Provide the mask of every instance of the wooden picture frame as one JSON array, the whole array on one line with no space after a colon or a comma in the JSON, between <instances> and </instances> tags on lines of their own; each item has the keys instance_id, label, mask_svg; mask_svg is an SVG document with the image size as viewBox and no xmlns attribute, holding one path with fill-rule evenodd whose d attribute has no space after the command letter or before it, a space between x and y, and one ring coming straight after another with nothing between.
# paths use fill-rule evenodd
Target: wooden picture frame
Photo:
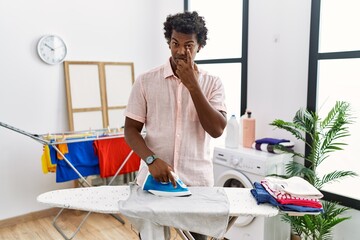
<instances>
[{"instance_id":1,"label":"wooden picture frame","mask_svg":"<svg viewBox=\"0 0 360 240\"><path fill-rule=\"evenodd\" d=\"M130 62L98 62L76 61L64 61L65 79L69 125L70 131L78 131L111 127L114 128L123 127L125 119L123 115L131 90L132 85L134 82L134 64Z\"/></svg>"}]
</instances>

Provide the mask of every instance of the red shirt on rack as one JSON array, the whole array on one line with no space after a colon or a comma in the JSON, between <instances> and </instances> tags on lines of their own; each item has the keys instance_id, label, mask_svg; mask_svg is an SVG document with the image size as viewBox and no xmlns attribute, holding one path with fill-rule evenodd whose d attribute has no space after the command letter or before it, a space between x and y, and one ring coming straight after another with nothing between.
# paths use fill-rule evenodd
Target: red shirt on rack
<instances>
[{"instance_id":1,"label":"red shirt on rack","mask_svg":"<svg viewBox=\"0 0 360 240\"><path fill-rule=\"evenodd\" d=\"M94 144L95 153L99 158L100 177L104 178L114 176L119 168L127 157L131 151L131 149L127 144L124 138L113 138L111 139L94 140L93 146ZM140 157L133 152L126 164L123 167L119 174L123 174L138 171L140 163Z\"/></svg>"}]
</instances>

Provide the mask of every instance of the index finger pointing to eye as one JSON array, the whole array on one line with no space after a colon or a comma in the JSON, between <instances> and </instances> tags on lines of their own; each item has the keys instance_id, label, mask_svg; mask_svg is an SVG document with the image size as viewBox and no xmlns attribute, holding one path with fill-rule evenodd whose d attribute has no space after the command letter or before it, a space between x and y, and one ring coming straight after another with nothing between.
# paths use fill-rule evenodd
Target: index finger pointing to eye
<instances>
[{"instance_id":1,"label":"index finger pointing to eye","mask_svg":"<svg viewBox=\"0 0 360 240\"><path fill-rule=\"evenodd\" d=\"M192 59L191 53L189 48L186 49L187 57L187 62L190 63L191 63L191 57Z\"/></svg>"}]
</instances>

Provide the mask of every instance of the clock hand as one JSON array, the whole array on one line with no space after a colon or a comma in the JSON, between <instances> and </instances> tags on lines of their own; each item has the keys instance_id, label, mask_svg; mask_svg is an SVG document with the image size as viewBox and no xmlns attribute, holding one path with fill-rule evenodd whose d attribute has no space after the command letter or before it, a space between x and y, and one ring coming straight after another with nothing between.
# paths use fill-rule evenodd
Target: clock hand
<instances>
[{"instance_id":1,"label":"clock hand","mask_svg":"<svg viewBox=\"0 0 360 240\"><path fill-rule=\"evenodd\" d=\"M49 46L49 45L45 43L45 47L46 46L52 50L53 52L54 50L55 49Z\"/></svg>"},{"instance_id":2,"label":"clock hand","mask_svg":"<svg viewBox=\"0 0 360 240\"><path fill-rule=\"evenodd\" d=\"M54 49L63 48L65 46L61 45L57 47L54 47Z\"/></svg>"}]
</instances>

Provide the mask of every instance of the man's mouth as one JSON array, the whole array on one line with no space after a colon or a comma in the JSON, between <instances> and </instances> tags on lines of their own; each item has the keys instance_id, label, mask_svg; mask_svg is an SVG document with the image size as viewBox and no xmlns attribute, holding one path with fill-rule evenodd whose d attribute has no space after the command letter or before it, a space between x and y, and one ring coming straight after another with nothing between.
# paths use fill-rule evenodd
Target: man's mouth
<instances>
[{"instance_id":1,"label":"man's mouth","mask_svg":"<svg viewBox=\"0 0 360 240\"><path fill-rule=\"evenodd\" d=\"M185 57L177 57L176 56L175 61L177 64L180 60L181 61L187 62L187 58Z\"/></svg>"}]
</instances>

